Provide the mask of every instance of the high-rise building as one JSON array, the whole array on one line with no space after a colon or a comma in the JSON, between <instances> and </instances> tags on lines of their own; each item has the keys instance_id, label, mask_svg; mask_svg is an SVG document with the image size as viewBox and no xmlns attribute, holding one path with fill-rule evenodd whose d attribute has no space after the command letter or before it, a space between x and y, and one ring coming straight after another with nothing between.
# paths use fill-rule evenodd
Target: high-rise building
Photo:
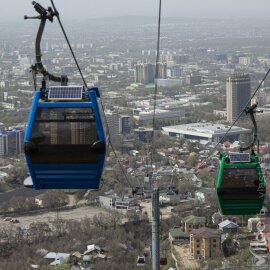
<instances>
[{"instance_id":1,"label":"high-rise building","mask_svg":"<svg viewBox=\"0 0 270 270\"><path fill-rule=\"evenodd\" d=\"M166 79L167 77L167 64L165 63L158 63L158 75L157 77L161 79Z\"/></svg>"},{"instance_id":2,"label":"high-rise building","mask_svg":"<svg viewBox=\"0 0 270 270\"><path fill-rule=\"evenodd\" d=\"M135 67L136 71L136 75L135 80L136 82L145 84L154 83L155 73L155 67L153 64L149 63L145 64L141 63L142 64L137 64Z\"/></svg>"},{"instance_id":3,"label":"high-rise building","mask_svg":"<svg viewBox=\"0 0 270 270\"><path fill-rule=\"evenodd\" d=\"M118 111L105 111L106 121L107 121L110 137L110 141L111 139L112 144L116 144L119 143L119 118Z\"/></svg>"},{"instance_id":4,"label":"high-rise building","mask_svg":"<svg viewBox=\"0 0 270 270\"><path fill-rule=\"evenodd\" d=\"M130 133L131 129L131 119L129 115L121 115L119 118L119 131L121 134L125 134Z\"/></svg>"},{"instance_id":5,"label":"high-rise building","mask_svg":"<svg viewBox=\"0 0 270 270\"><path fill-rule=\"evenodd\" d=\"M138 83L148 84L150 83L154 83L155 77L155 64L149 63L140 63L142 64L138 64L135 66L136 72L135 81ZM164 63L158 63L158 78L161 78L166 79L167 77L167 65Z\"/></svg>"},{"instance_id":6,"label":"high-rise building","mask_svg":"<svg viewBox=\"0 0 270 270\"><path fill-rule=\"evenodd\" d=\"M173 60L174 58L175 64L184 64L188 62L189 60L189 56L185 54L181 54L183 55L174 55Z\"/></svg>"},{"instance_id":7,"label":"high-rise building","mask_svg":"<svg viewBox=\"0 0 270 270\"><path fill-rule=\"evenodd\" d=\"M0 156L3 155L10 155L20 153L23 151L23 143L24 133L24 129L12 129L14 130L1 131L0 134Z\"/></svg>"},{"instance_id":8,"label":"high-rise building","mask_svg":"<svg viewBox=\"0 0 270 270\"><path fill-rule=\"evenodd\" d=\"M191 85L196 85L201 83L202 81L202 76L197 73L193 73L191 74L186 76L186 84Z\"/></svg>"},{"instance_id":9,"label":"high-rise building","mask_svg":"<svg viewBox=\"0 0 270 270\"><path fill-rule=\"evenodd\" d=\"M173 78L177 78L181 77L182 73L182 67L180 65L177 65L173 66L169 69L168 69L170 72L169 77ZM168 75L168 72L167 73Z\"/></svg>"},{"instance_id":10,"label":"high-rise building","mask_svg":"<svg viewBox=\"0 0 270 270\"><path fill-rule=\"evenodd\" d=\"M250 98L251 93L251 89L250 76L247 74L232 74L227 80L226 86L227 110L227 121L232 122L235 120L245 107ZM241 118L248 117L244 114L242 114Z\"/></svg>"},{"instance_id":11,"label":"high-rise building","mask_svg":"<svg viewBox=\"0 0 270 270\"><path fill-rule=\"evenodd\" d=\"M5 133L1 133L0 136L0 156L7 155L8 153L8 135Z\"/></svg>"}]
</instances>

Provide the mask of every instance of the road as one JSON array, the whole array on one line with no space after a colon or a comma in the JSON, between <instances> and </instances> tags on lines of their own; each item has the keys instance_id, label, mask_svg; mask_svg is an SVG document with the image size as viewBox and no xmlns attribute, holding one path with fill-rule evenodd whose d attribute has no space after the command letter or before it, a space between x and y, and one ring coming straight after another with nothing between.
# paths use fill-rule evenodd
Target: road
<instances>
[{"instance_id":1,"label":"road","mask_svg":"<svg viewBox=\"0 0 270 270\"><path fill-rule=\"evenodd\" d=\"M140 204L142 208L142 212L143 211L147 212L147 215L150 222L152 219L152 207L151 200L143 200L145 201L141 201ZM165 208L160 208L161 215L161 219L168 219L171 215L172 214L168 212L167 207L163 207Z\"/></svg>"},{"instance_id":2,"label":"road","mask_svg":"<svg viewBox=\"0 0 270 270\"><path fill-rule=\"evenodd\" d=\"M181 246L173 245L174 249L175 250L174 255L176 255L176 259L178 257L182 258L180 260L184 267L184 269L199 269L200 265L198 261L199 260L192 259L191 256L190 249L188 244L182 245L184 244L179 245Z\"/></svg>"},{"instance_id":3,"label":"road","mask_svg":"<svg viewBox=\"0 0 270 270\"><path fill-rule=\"evenodd\" d=\"M3 202L9 201L12 197L16 198L20 197L27 198L32 198L37 196L45 192L43 191L45 190L35 190L22 187L24 188L20 188L13 190L7 191L9 192L0 193L0 204L5 203Z\"/></svg>"},{"instance_id":4,"label":"road","mask_svg":"<svg viewBox=\"0 0 270 270\"><path fill-rule=\"evenodd\" d=\"M56 218L61 218L67 220L73 219L74 220L80 220L84 218L93 218L94 215L101 213L106 213L106 210L103 209L98 207L89 206L85 206L83 207L77 208L75 209L62 211L54 212L52 211L44 213L31 216L16 216L16 217L19 221L20 222L15 225L25 229L29 228L30 224L34 222L49 222L49 223ZM4 221L2 217L2 219L0 222L1 225L4 226L8 224L11 224L7 221Z\"/></svg>"}]
</instances>

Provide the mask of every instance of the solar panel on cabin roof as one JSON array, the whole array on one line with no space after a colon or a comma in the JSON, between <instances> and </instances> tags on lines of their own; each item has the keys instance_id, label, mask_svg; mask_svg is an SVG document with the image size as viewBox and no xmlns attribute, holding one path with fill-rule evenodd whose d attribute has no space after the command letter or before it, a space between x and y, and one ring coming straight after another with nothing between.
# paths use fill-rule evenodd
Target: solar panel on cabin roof
<instances>
[{"instance_id":1,"label":"solar panel on cabin roof","mask_svg":"<svg viewBox=\"0 0 270 270\"><path fill-rule=\"evenodd\" d=\"M231 153L230 152L229 157L231 163L238 162L250 162L250 154L248 153Z\"/></svg>"},{"instance_id":2,"label":"solar panel on cabin roof","mask_svg":"<svg viewBox=\"0 0 270 270\"><path fill-rule=\"evenodd\" d=\"M57 86L55 87L50 87L49 90L48 99L51 100L82 100L83 86Z\"/></svg>"}]
</instances>

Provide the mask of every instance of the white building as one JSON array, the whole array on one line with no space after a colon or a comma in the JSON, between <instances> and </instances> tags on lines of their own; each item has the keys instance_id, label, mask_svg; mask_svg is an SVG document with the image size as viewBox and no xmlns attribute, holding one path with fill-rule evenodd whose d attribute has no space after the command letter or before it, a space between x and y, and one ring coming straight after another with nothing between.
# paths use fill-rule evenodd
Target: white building
<instances>
[{"instance_id":1,"label":"white building","mask_svg":"<svg viewBox=\"0 0 270 270\"><path fill-rule=\"evenodd\" d=\"M173 78L169 79L157 79L157 83L159 86L166 87L170 87L179 86L183 85L183 79L177 78Z\"/></svg>"},{"instance_id":2,"label":"white building","mask_svg":"<svg viewBox=\"0 0 270 270\"><path fill-rule=\"evenodd\" d=\"M105 111L105 114L108 126L110 138L111 142L114 144L119 142L119 118L118 111Z\"/></svg>"},{"instance_id":3,"label":"white building","mask_svg":"<svg viewBox=\"0 0 270 270\"><path fill-rule=\"evenodd\" d=\"M169 136L174 137L200 141L219 142L229 129L228 125L219 124L205 123L193 123L191 124L181 125L162 127L163 133ZM251 129L241 128L242 127L233 126L226 136L224 140L235 141L240 141L240 134L247 134L251 133Z\"/></svg>"},{"instance_id":4,"label":"white building","mask_svg":"<svg viewBox=\"0 0 270 270\"><path fill-rule=\"evenodd\" d=\"M186 112L185 108L178 108L178 110L171 111L171 110L156 109L155 112L155 118L160 120L163 119L170 119L174 118L185 117L185 112ZM155 110L150 110L134 109L133 112L133 117L135 121L148 121L153 119L154 111Z\"/></svg>"},{"instance_id":5,"label":"white building","mask_svg":"<svg viewBox=\"0 0 270 270\"><path fill-rule=\"evenodd\" d=\"M226 83L226 92L227 114L227 121L231 122L231 123L238 117L245 107L249 101L251 94L251 85L250 76L247 74L231 74ZM243 113L240 118L245 118L249 117L247 115Z\"/></svg>"},{"instance_id":6,"label":"white building","mask_svg":"<svg viewBox=\"0 0 270 270\"><path fill-rule=\"evenodd\" d=\"M132 198L124 197L119 197L114 195L111 195L107 196L99 196L99 202L102 208L103 207L109 209L118 211L119 212L125 214L135 203L136 205L136 199Z\"/></svg>"}]
</instances>

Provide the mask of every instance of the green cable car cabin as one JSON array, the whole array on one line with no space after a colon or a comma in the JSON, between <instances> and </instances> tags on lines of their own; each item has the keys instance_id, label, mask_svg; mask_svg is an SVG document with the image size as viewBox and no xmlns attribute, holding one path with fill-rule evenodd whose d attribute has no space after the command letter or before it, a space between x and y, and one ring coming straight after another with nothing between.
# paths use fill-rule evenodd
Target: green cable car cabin
<instances>
[{"instance_id":1,"label":"green cable car cabin","mask_svg":"<svg viewBox=\"0 0 270 270\"><path fill-rule=\"evenodd\" d=\"M219 207L221 214L226 215L252 215L260 213L263 206L266 190L265 180L264 179L258 156L252 150L252 153L232 153L226 154L224 153L220 154L219 164L220 166L216 187Z\"/></svg>"}]
</instances>

